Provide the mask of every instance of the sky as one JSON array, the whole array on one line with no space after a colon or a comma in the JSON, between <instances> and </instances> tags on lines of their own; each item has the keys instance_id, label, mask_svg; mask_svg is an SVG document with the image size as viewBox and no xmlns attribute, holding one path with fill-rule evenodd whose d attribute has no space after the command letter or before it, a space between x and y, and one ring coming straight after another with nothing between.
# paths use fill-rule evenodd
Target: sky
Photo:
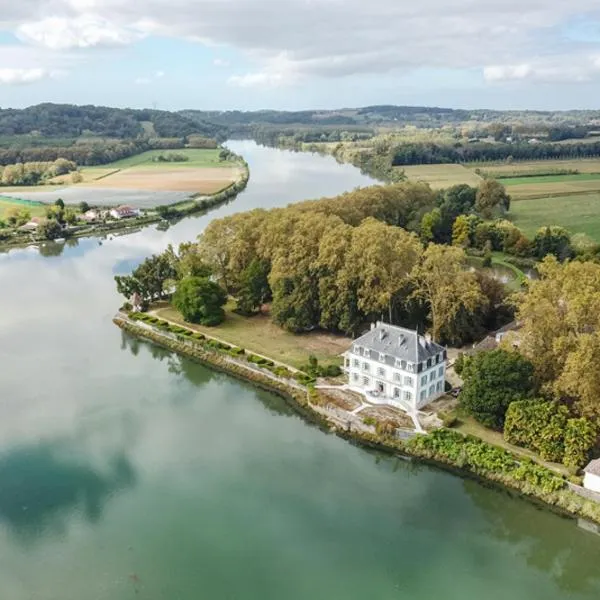
<instances>
[{"instance_id":1,"label":"sky","mask_svg":"<svg viewBox=\"0 0 600 600\"><path fill-rule=\"evenodd\" d=\"M336 108L382 104L419 105L466 108L529 109L600 108L600 0L129 0L0 0L0 107L22 107L46 101L165 109L250 110L265 108L287 110Z\"/></svg>"}]
</instances>

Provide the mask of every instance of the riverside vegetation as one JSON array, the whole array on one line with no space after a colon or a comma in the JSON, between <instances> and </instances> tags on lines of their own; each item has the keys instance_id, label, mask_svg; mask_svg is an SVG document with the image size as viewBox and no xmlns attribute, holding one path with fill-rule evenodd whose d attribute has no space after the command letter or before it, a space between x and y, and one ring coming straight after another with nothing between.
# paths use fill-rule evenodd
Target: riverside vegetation
<instances>
[{"instance_id":1,"label":"riverside vegetation","mask_svg":"<svg viewBox=\"0 0 600 600\"><path fill-rule=\"evenodd\" d=\"M287 330L300 334L313 329L356 334L364 323L384 315L392 322L416 324L439 341L462 344L516 315L523 324L522 344L458 360L457 369L466 380L460 400L463 409L487 427L504 430L507 441L540 452L543 458L564 461L575 475L597 448L597 423L600 412L599 395L589 380L598 329L596 304L600 302L600 266L596 252L578 253L567 234L559 230L542 231L532 242L504 218L511 200L498 182L487 182L478 190L463 185L436 193L424 184L405 183L361 189L335 198L303 202L281 209L251 211L211 222L199 239L146 260L129 276L116 276L118 290L128 298L135 293L146 303L170 297L174 290L185 289L185 303L179 306L186 320L216 324L225 317L222 308L227 296L237 298L238 310L251 319L267 302L272 320ZM413 453L445 462L503 483L579 514L594 515L594 508L585 508L557 471L454 431L421 438L409 447ZM521 293L508 299L501 283L466 268L466 252L472 240L489 251L493 237L503 249L545 258L539 266L540 280L527 283ZM517 412L520 405L535 398L536 405L561 406L559 420L553 410ZM551 435L559 449L550 455L541 440ZM548 342L547 330L556 331L560 342L556 347ZM380 437L370 441L394 447L397 441Z\"/></svg>"}]
</instances>

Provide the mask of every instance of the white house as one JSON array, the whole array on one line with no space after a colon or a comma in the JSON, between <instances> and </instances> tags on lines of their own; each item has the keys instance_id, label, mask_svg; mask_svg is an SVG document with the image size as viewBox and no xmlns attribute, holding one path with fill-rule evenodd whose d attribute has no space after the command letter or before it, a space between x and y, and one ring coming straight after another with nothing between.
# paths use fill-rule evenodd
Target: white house
<instances>
[{"instance_id":1,"label":"white house","mask_svg":"<svg viewBox=\"0 0 600 600\"><path fill-rule=\"evenodd\" d=\"M584 479L583 486L587 489L596 492L600 493L600 459L597 459L590 462L584 469Z\"/></svg>"},{"instance_id":2,"label":"white house","mask_svg":"<svg viewBox=\"0 0 600 600\"><path fill-rule=\"evenodd\" d=\"M371 330L354 341L350 349L344 353L344 369L348 376L349 387L366 394L370 402L382 404L390 404L406 410L414 411L423 407L436 399L444 393L445 377L447 356L446 349L415 331L381 322L371 325Z\"/></svg>"},{"instance_id":3,"label":"white house","mask_svg":"<svg viewBox=\"0 0 600 600\"><path fill-rule=\"evenodd\" d=\"M110 210L110 214L113 218L118 219L133 217L136 217L140 215L140 211L130 206L124 205L115 208Z\"/></svg>"}]
</instances>

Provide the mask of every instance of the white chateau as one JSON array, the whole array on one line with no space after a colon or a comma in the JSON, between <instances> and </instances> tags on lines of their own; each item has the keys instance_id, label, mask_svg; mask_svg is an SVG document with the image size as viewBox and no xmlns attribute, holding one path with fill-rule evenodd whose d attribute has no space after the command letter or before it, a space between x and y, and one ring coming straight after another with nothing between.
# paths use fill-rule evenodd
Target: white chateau
<instances>
[{"instance_id":1,"label":"white chateau","mask_svg":"<svg viewBox=\"0 0 600 600\"><path fill-rule=\"evenodd\" d=\"M409 411L416 411L436 399L444 393L447 354L445 348L431 341L430 337L420 335L415 331L387 324L382 321L371 325L371 330L354 341L351 348L344 353L344 369L348 376L349 387L367 395L369 402L383 404L390 404Z\"/></svg>"}]
</instances>

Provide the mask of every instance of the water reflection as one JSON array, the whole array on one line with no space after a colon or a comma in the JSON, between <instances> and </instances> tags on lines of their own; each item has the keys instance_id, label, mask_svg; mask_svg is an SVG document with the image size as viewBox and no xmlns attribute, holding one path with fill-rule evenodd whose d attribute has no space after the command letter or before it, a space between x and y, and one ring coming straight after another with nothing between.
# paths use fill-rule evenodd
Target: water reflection
<instances>
[{"instance_id":1,"label":"water reflection","mask_svg":"<svg viewBox=\"0 0 600 600\"><path fill-rule=\"evenodd\" d=\"M63 455L54 445L41 445L33 447L16 449L0 456L0 521L4 521L15 536L25 542L32 542L49 532L64 533L67 519L79 513L89 522L97 522L101 516L104 504L117 492L132 487L136 481L134 469L125 455L121 453L111 459L105 469L101 470L89 464Z\"/></svg>"},{"instance_id":2,"label":"water reflection","mask_svg":"<svg viewBox=\"0 0 600 600\"><path fill-rule=\"evenodd\" d=\"M485 513L485 529L487 534L510 544L516 554L521 555L528 565L550 575L561 590L571 593L587 593L600 590L600 574L594 566L600 564L600 544L597 536L589 532L584 533L574 526L574 522L571 518L553 519L551 532L545 525L548 520L548 510L535 506L526 501L518 502L507 492L497 491L492 492L475 481L464 480L464 489L477 507Z\"/></svg>"}]
</instances>

